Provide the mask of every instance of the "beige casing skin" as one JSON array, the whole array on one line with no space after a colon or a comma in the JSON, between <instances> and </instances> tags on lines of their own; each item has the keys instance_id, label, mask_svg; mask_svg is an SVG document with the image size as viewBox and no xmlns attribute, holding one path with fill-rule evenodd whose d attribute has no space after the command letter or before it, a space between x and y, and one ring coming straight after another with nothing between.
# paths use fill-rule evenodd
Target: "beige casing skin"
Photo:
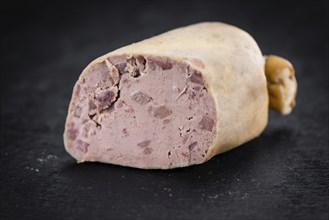
<instances>
[{"instance_id":1,"label":"beige casing skin","mask_svg":"<svg viewBox=\"0 0 329 220\"><path fill-rule=\"evenodd\" d=\"M216 134L213 142L209 148L205 161L217 154L227 151L240 145L260 135L267 124L268 118L269 99L268 95L266 79L264 71L264 58L255 40L246 32L236 27L226 24L218 22L205 22L176 29L148 39L123 47L98 58L88 65L105 60L109 56L126 54L151 56L168 57L175 60L189 63L193 67L201 72L205 80L207 89L214 99L216 110Z\"/></svg>"}]
</instances>

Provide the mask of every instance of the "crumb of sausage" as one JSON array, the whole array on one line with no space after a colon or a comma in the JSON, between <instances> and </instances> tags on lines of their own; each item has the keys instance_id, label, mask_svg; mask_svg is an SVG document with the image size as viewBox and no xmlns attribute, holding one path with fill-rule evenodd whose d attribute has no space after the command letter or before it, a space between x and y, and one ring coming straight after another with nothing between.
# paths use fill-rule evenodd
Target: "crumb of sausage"
<instances>
[{"instance_id":1,"label":"crumb of sausage","mask_svg":"<svg viewBox=\"0 0 329 220\"><path fill-rule=\"evenodd\" d=\"M208 131L212 131L214 124L214 120L210 118L207 116L203 116L202 120L199 123L199 124L202 130L203 129L208 130Z\"/></svg>"},{"instance_id":2,"label":"crumb of sausage","mask_svg":"<svg viewBox=\"0 0 329 220\"><path fill-rule=\"evenodd\" d=\"M154 107L153 114L154 117L161 119L165 118L172 114L172 111L170 109L163 105L158 106Z\"/></svg>"},{"instance_id":3,"label":"crumb of sausage","mask_svg":"<svg viewBox=\"0 0 329 220\"><path fill-rule=\"evenodd\" d=\"M149 147L146 147L143 152L144 154L148 155L152 153L153 149Z\"/></svg>"},{"instance_id":4,"label":"crumb of sausage","mask_svg":"<svg viewBox=\"0 0 329 220\"><path fill-rule=\"evenodd\" d=\"M132 100L136 102L141 105L145 105L146 104L152 100L152 97L147 94L140 91L136 92L132 97Z\"/></svg>"},{"instance_id":5,"label":"crumb of sausage","mask_svg":"<svg viewBox=\"0 0 329 220\"><path fill-rule=\"evenodd\" d=\"M89 143L87 143L81 140L77 140L76 145L75 144L76 149L83 152L84 153L86 153L88 151Z\"/></svg>"},{"instance_id":6,"label":"crumb of sausage","mask_svg":"<svg viewBox=\"0 0 329 220\"><path fill-rule=\"evenodd\" d=\"M143 148L149 146L151 142L150 140L146 140L144 141L139 143L136 145Z\"/></svg>"},{"instance_id":7,"label":"crumb of sausage","mask_svg":"<svg viewBox=\"0 0 329 220\"><path fill-rule=\"evenodd\" d=\"M191 152L198 144L198 142L196 141L192 143L188 146L188 147Z\"/></svg>"},{"instance_id":8,"label":"crumb of sausage","mask_svg":"<svg viewBox=\"0 0 329 220\"><path fill-rule=\"evenodd\" d=\"M194 72L189 78L190 81L197 84L204 85L204 81L201 74L196 72Z\"/></svg>"}]
</instances>

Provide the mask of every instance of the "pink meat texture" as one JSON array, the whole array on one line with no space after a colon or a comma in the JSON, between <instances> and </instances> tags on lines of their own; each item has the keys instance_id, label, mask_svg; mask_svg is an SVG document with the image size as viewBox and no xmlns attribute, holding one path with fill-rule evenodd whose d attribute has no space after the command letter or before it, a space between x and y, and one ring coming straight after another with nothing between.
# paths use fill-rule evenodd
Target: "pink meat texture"
<instances>
[{"instance_id":1,"label":"pink meat texture","mask_svg":"<svg viewBox=\"0 0 329 220\"><path fill-rule=\"evenodd\" d=\"M100 57L89 64L83 71L74 87L65 126L64 141L67 152L79 162L95 161L145 169L169 169L203 163L218 154L234 148L260 135L267 124L269 106L285 115L290 113L295 104L297 85L292 66L287 60L273 55L264 57L254 39L246 32L236 27L218 22L205 22L173 30L149 39L123 47Z\"/></svg>"}]
</instances>

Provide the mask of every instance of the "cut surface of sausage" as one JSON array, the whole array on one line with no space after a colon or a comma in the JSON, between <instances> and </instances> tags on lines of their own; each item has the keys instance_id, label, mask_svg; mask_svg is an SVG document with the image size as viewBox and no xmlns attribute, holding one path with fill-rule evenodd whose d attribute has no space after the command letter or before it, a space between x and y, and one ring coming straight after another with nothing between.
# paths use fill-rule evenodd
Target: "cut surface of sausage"
<instances>
[{"instance_id":1,"label":"cut surface of sausage","mask_svg":"<svg viewBox=\"0 0 329 220\"><path fill-rule=\"evenodd\" d=\"M187 63L165 57L140 55L116 55L88 66L76 84L74 89L65 129L65 139L67 151L80 162L87 161L96 161L141 168L159 168L164 169L199 164L205 161L207 152L214 139L216 132L216 114L214 101L207 89L207 85L200 72L192 67Z\"/></svg>"}]
</instances>

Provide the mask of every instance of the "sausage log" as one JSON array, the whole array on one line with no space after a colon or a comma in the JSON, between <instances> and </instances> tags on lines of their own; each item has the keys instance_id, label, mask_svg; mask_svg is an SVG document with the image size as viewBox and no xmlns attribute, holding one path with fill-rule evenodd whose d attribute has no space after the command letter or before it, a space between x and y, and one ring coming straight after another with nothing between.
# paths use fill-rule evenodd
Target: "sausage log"
<instances>
[{"instance_id":1,"label":"sausage log","mask_svg":"<svg viewBox=\"0 0 329 220\"><path fill-rule=\"evenodd\" d=\"M79 162L94 161L147 169L167 169L203 163L215 155L232 149L260 135L267 124L269 105L284 114L290 113L295 104L296 82L291 64L284 60L278 64L276 60L281 58L270 56L264 58L255 40L246 32L236 27L218 22L207 22L176 29L146 40L123 47L98 58L89 64L83 71L74 87L66 122L64 136L66 150Z\"/></svg>"}]
</instances>

